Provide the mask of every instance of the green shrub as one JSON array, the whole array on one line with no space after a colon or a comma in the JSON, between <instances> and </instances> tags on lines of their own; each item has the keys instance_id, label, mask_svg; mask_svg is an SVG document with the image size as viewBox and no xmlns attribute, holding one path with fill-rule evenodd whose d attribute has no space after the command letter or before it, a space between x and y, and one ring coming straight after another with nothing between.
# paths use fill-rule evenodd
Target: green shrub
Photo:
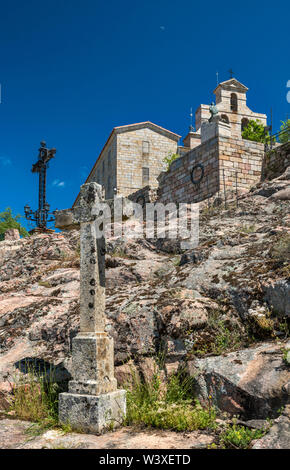
<instances>
[{"instance_id":1,"label":"green shrub","mask_svg":"<svg viewBox=\"0 0 290 470\"><path fill-rule=\"evenodd\" d=\"M220 434L220 444L224 447L229 448L248 449L250 444L253 439L258 439L265 435L266 431L264 430L250 429L243 426L240 426L234 423L231 427L230 425Z\"/></svg>"},{"instance_id":2,"label":"green shrub","mask_svg":"<svg viewBox=\"0 0 290 470\"><path fill-rule=\"evenodd\" d=\"M290 119L287 119L287 121L282 121L281 120L282 124L280 128L280 131L285 131L284 133L279 136L279 140L281 144L288 142L290 139Z\"/></svg>"},{"instance_id":3,"label":"green shrub","mask_svg":"<svg viewBox=\"0 0 290 470\"><path fill-rule=\"evenodd\" d=\"M220 355L226 352L236 350L242 345L243 340L241 332L237 329L231 328L230 330L224 319L220 318L220 311L214 310L209 313L207 328L205 328L203 332L199 332L199 338L195 343L191 353L202 355L211 354Z\"/></svg>"},{"instance_id":4,"label":"green shrub","mask_svg":"<svg viewBox=\"0 0 290 470\"><path fill-rule=\"evenodd\" d=\"M167 171L169 170L172 163L172 162L178 158L179 158L179 155L175 153L169 153L168 156L163 159L163 161L167 166Z\"/></svg>"},{"instance_id":5,"label":"green shrub","mask_svg":"<svg viewBox=\"0 0 290 470\"><path fill-rule=\"evenodd\" d=\"M19 214L14 216L10 207L9 206L6 210L0 213L0 240L3 240L5 232L9 229L18 229L21 236L24 237L29 236L29 234L25 228L20 224L20 220L24 217Z\"/></svg>"},{"instance_id":6,"label":"green shrub","mask_svg":"<svg viewBox=\"0 0 290 470\"><path fill-rule=\"evenodd\" d=\"M127 414L124 425L135 425L179 431L192 431L197 429L214 428L215 426L216 411L213 407L203 408L198 401L192 399L192 379L179 374L169 377L167 384L162 383L159 371L156 371L151 382L147 383L140 381L137 377L133 375L133 386L131 390L127 390Z\"/></svg>"},{"instance_id":7,"label":"green shrub","mask_svg":"<svg viewBox=\"0 0 290 470\"><path fill-rule=\"evenodd\" d=\"M282 349L283 355L283 360L285 364L290 365L290 349L288 348L284 348Z\"/></svg>"},{"instance_id":8,"label":"green shrub","mask_svg":"<svg viewBox=\"0 0 290 470\"><path fill-rule=\"evenodd\" d=\"M252 141L260 142L262 143L269 142L270 139L268 131L265 136L265 130L263 125L261 121L259 120L249 120L248 124L244 129L242 133L243 140L244 139L246 139Z\"/></svg>"}]
</instances>

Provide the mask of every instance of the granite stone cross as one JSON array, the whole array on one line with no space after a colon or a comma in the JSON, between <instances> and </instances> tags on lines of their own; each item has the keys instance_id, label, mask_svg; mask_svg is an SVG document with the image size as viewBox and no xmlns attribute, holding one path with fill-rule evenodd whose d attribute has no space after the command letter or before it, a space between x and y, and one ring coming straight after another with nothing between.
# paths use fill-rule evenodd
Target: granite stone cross
<instances>
[{"instance_id":1,"label":"granite stone cross","mask_svg":"<svg viewBox=\"0 0 290 470\"><path fill-rule=\"evenodd\" d=\"M67 230L80 227L80 332L72 341L72 351L73 379L69 383L68 393L61 393L59 397L59 419L61 423L68 423L74 429L82 430L86 432L101 432L107 428L120 424L126 412L126 391L117 389L117 383L114 377L114 356L113 339L109 337L105 331L105 238L99 234L98 226L99 204L102 200L101 186L96 183L89 183L81 186L79 202L74 208L56 212L55 227Z\"/></svg>"}]
</instances>

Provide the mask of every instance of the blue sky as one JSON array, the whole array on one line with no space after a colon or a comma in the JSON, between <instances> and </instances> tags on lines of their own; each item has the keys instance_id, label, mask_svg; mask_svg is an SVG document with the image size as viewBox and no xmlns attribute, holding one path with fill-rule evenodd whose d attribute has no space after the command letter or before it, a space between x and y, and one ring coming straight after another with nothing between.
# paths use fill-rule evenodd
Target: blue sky
<instances>
[{"instance_id":1,"label":"blue sky","mask_svg":"<svg viewBox=\"0 0 290 470\"><path fill-rule=\"evenodd\" d=\"M70 207L113 126L149 120L185 136L189 125L189 108L212 102L217 70L221 81L229 78L228 70L232 67L236 78L249 87L248 104L251 109L268 114L273 107L274 127L277 131L281 120L290 114L290 105L286 99L287 90L286 85L290 79L289 54L289 20L290 6L286 1L266 2L245 0L241 2L224 1L155 0L139 1L57 0L44 1L34 0L1 2L0 29L1 64L0 69L1 97L0 118L0 211L9 206L17 213L23 213L23 207L27 202L36 210L38 186L37 176L30 171L37 158L40 140L45 140L49 147L56 147L57 152L49 167L47 196L52 209Z\"/></svg>"}]
</instances>

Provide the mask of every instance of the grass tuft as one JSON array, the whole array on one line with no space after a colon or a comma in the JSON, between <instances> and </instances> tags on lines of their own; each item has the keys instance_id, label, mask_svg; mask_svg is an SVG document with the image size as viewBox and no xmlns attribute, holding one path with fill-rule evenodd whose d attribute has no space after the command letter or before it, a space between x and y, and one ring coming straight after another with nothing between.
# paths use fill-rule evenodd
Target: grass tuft
<instances>
[{"instance_id":1,"label":"grass tuft","mask_svg":"<svg viewBox=\"0 0 290 470\"><path fill-rule=\"evenodd\" d=\"M225 321L218 310L213 310L209 313L208 324L203 334L200 334L200 338L195 343L192 349L192 354L197 354L202 356L208 354L220 355L240 348L243 342L242 332L232 327L230 330Z\"/></svg>"},{"instance_id":2,"label":"grass tuft","mask_svg":"<svg viewBox=\"0 0 290 470\"><path fill-rule=\"evenodd\" d=\"M71 431L65 427L59 426L58 421L58 402L59 386L53 380L53 369L48 372L41 373L34 367L29 364L26 366L27 374L21 376L16 379L12 389L12 395L10 401L10 412L13 412L14 416L20 419L33 422L26 432L31 435L37 435L48 429L57 428L62 428L65 433Z\"/></svg>"},{"instance_id":3,"label":"grass tuft","mask_svg":"<svg viewBox=\"0 0 290 470\"><path fill-rule=\"evenodd\" d=\"M166 430L185 431L191 431L199 429L214 428L215 426L216 411L211 405L204 409L198 401L192 398L192 379L189 377L183 377L181 373L176 374L169 377L166 385L160 380L160 371L155 371L151 383L146 383L142 382L133 371L133 387L127 390L127 415L124 422L125 425L133 425L157 428Z\"/></svg>"},{"instance_id":4,"label":"grass tuft","mask_svg":"<svg viewBox=\"0 0 290 470\"><path fill-rule=\"evenodd\" d=\"M286 234L281 236L279 240L275 243L272 246L270 254L271 258L277 260L277 261L288 262L290 261L290 234Z\"/></svg>"},{"instance_id":5,"label":"grass tuft","mask_svg":"<svg viewBox=\"0 0 290 470\"><path fill-rule=\"evenodd\" d=\"M240 232L243 233L248 234L253 233L257 230L256 229L255 225L242 225L240 229Z\"/></svg>"}]
</instances>

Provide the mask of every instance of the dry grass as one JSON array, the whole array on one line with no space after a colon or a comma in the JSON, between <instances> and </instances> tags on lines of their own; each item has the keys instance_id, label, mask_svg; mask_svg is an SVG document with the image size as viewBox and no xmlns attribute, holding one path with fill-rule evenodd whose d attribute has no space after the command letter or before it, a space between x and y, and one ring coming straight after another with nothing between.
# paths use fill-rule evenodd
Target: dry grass
<instances>
[{"instance_id":1,"label":"dry grass","mask_svg":"<svg viewBox=\"0 0 290 470\"><path fill-rule=\"evenodd\" d=\"M39 374L33 367L29 366L27 367L28 373L15 380L15 384L13 384L13 390L10 405L10 411L13 411L16 417L25 420L41 423L42 426L46 428L55 427L58 422L58 387L56 383L52 381L53 373L45 374Z\"/></svg>"},{"instance_id":2,"label":"dry grass","mask_svg":"<svg viewBox=\"0 0 290 470\"><path fill-rule=\"evenodd\" d=\"M275 259L279 261L288 262L290 261L290 234L284 234L286 235L282 235L280 239L272 246L270 254L272 259Z\"/></svg>"},{"instance_id":3,"label":"dry grass","mask_svg":"<svg viewBox=\"0 0 290 470\"><path fill-rule=\"evenodd\" d=\"M189 377L184 377L180 374L170 376L166 384L161 381L159 371L156 370L150 383L142 382L132 369L132 383L127 392L127 414L124 425L133 425L179 431L191 431L199 429L211 428L215 428L216 410L209 404L207 408L202 407L198 401L193 398L192 389L192 379Z\"/></svg>"}]
</instances>

